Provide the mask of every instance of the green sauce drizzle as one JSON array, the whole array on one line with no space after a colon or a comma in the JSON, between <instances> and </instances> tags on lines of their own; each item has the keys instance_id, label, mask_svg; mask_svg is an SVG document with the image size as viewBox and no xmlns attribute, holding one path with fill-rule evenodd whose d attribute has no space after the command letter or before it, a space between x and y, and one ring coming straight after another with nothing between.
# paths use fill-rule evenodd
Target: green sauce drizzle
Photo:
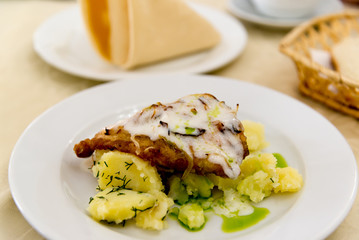
<instances>
[{"instance_id":1,"label":"green sauce drizzle","mask_svg":"<svg viewBox=\"0 0 359 240\"><path fill-rule=\"evenodd\" d=\"M223 231L229 233L242 230L249 227L254 225L266 217L267 214L269 214L269 210L265 208L260 208L254 207L254 211L252 214L243 216L238 216L227 218L229 217L223 216L222 217L223 221L222 228Z\"/></svg>"},{"instance_id":2,"label":"green sauce drizzle","mask_svg":"<svg viewBox=\"0 0 359 240\"><path fill-rule=\"evenodd\" d=\"M281 154L277 153L273 153L273 155L277 160L277 162L276 167L280 168L284 168L289 166L288 165L285 159Z\"/></svg>"}]
</instances>

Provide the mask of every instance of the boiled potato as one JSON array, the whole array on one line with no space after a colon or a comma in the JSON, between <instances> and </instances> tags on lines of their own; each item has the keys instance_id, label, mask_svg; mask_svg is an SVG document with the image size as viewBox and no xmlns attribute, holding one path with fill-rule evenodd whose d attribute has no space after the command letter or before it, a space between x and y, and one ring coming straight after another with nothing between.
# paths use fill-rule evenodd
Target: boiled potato
<instances>
[{"instance_id":1,"label":"boiled potato","mask_svg":"<svg viewBox=\"0 0 359 240\"><path fill-rule=\"evenodd\" d=\"M248 156L242 163L240 167L241 169L241 180L236 189L243 195L249 196L250 200L256 203L260 202L266 197L270 196L274 187L278 185L278 175L276 171L276 164L277 160L272 154L268 153L264 153L260 154L253 154Z\"/></svg>"},{"instance_id":2,"label":"boiled potato","mask_svg":"<svg viewBox=\"0 0 359 240\"><path fill-rule=\"evenodd\" d=\"M118 187L132 189L138 191L147 192L151 190L156 190L160 191L164 188L160 177L155 167L151 166L149 162L141 159L131 154L115 151L95 151L94 166L92 167L93 175L98 178L98 182L100 190L110 187Z\"/></svg>"},{"instance_id":3,"label":"boiled potato","mask_svg":"<svg viewBox=\"0 0 359 240\"><path fill-rule=\"evenodd\" d=\"M153 192L154 191L150 192L155 196L157 200L155 206L147 211L142 212L138 213L138 214L135 220L136 220L136 225L145 229L157 230L161 230L167 227L165 219L166 217L170 207L174 204L173 200L166 195L165 193L157 191Z\"/></svg>"},{"instance_id":4,"label":"boiled potato","mask_svg":"<svg viewBox=\"0 0 359 240\"><path fill-rule=\"evenodd\" d=\"M280 184L274 188L274 192L295 192L300 190L303 184L303 180L301 175L299 174L297 170L291 167L287 167L283 168L278 168L276 169L279 177L278 183Z\"/></svg>"},{"instance_id":5,"label":"boiled potato","mask_svg":"<svg viewBox=\"0 0 359 240\"><path fill-rule=\"evenodd\" d=\"M260 202L261 201L266 197L270 196L272 192L273 188L273 183L270 178L269 174L261 170L258 171L254 173L254 174L247 177L240 182L237 188L237 189L241 194L249 196L250 200L256 203Z\"/></svg>"},{"instance_id":6,"label":"boiled potato","mask_svg":"<svg viewBox=\"0 0 359 240\"><path fill-rule=\"evenodd\" d=\"M192 230L196 230L201 228L205 223L205 219L204 212L201 206L195 203L191 204L187 204L183 205L179 208L178 219L179 220L186 226L190 229Z\"/></svg>"},{"instance_id":7,"label":"boiled potato","mask_svg":"<svg viewBox=\"0 0 359 240\"><path fill-rule=\"evenodd\" d=\"M243 120L242 122L244 129L244 134L247 138L247 142L248 148L250 152L254 152L259 151L263 149L269 145L265 138L264 126L260 123L255 122L248 120Z\"/></svg>"},{"instance_id":8,"label":"boiled potato","mask_svg":"<svg viewBox=\"0 0 359 240\"><path fill-rule=\"evenodd\" d=\"M270 177L276 177L276 165L277 161L273 154L269 153L262 153L260 154L252 154L248 156L245 158L240 166L241 172L241 176L242 178L248 176L249 176L260 170L261 170L269 174Z\"/></svg>"},{"instance_id":9,"label":"boiled potato","mask_svg":"<svg viewBox=\"0 0 359 240\"><path fill-rule=\"evenodd\" d=\"M240 193L249 197L253 202L260 202L266 197L270 196L272 192L278 193L279 192L295 192L300 190L303 184L302 176L294 169L290 167L280 168L276 167L277 161L273 154L267 153L260 154L251 154L243 161L240 167L241 169L240 181L237 187L237 189Z\"/></svg>"},{"instance_id":10,"label":"boiled potato","mask_svg":"<svg viewBox=\"0 0 359 240\"><path fill-rule=\"evenodd\" d=\"M218 189L222 190L231 189L235 189L238 184L240 180L240 178L234 179L221 177L214 174L208 174L207 176L214 185L218 187Z\"/></svg>"},{"instance_id":11,"label":"boiled potato","mask_svg":"<svg viewBox=\"0 0 359 240\"><path fill-rule=\"evenodd\" d=\"M155 206L156 202L156 197L152 194L129 190L110 187L112 188L107 188L102 191L98 193L91 199L88 207L88 211L93 218L98 221L103 220L110 222L120 223L125 220L135 217L139 214L149 210Z\"/></svg>"}]
</instances>

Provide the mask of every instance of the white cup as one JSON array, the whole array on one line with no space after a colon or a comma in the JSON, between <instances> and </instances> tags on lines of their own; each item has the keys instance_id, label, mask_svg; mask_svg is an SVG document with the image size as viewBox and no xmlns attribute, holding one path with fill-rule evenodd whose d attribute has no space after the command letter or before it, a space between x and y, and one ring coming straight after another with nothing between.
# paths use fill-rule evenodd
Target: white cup
<instances>
[{"instance_id":1,"label":"white cup","mask_svg":"<svg viewBox=\"0 0 359 240\"><path fill-rule=\"evenodd\" d=\"M254 4L258 11L265 15L273 17L284 18L294 18L303 17L310 14L314 12L314 11L322 0L252 0L253 4Z\"/></svg>"}]
</instances>

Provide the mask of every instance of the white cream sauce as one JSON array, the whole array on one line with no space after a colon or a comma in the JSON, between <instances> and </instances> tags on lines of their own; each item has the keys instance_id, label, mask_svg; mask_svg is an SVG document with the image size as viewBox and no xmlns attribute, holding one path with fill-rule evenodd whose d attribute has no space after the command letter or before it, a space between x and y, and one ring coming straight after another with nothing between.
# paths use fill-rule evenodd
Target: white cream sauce
<instances>
[{"instance_id":1,"label":"white cream sauce","mask_svg":"<svg viewBox=\"0 0 359 240\"><path fill-rule=\"evenodd\" d=\"M191 157L204 158L208 157L208 161L218 164L223 168L225 174L230 178L237 178L240 172L239 166L243 158L243 146L237 132L240 123L236 116L237 111L232 109L209 94L195 94L181 98L176 102L165 105L159 103L151 106L136 114L132 117L120 123L131 135L147 135L153 141L163 137L169 141L174 143Z\"/></svg>"}]
</instances>

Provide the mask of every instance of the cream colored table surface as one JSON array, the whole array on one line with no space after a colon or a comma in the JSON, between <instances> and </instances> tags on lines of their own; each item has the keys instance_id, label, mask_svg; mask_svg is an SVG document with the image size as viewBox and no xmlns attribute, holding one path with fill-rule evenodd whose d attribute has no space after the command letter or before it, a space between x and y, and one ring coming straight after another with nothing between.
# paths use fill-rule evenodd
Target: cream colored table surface
<instances>
[{"instance_id":1,"label":"cream colored table surface","mask_svg":"<svg viewBox=\"0 0 359 240\"><path fill-rule=\"evenodd\" d=\"M76 3L71 1L29 1L0 1L0 157L0 239L44 239L24 219L13 201L8 184L8 165L11 152L17 140L26 127L40 114L58 102L84 89L100 84L99 82L72 76L50 66L37 56L32 47L32 34L39 25L51 15ZM278 52L278 43L288 31L264 28L244 22L249 35L248 43L242 55L226 66L210 74L244 80L266 86L291 96L310 106L323 115L338 128L351 146L358 162L359 156L359 121L351 117L340 114L312 100L300 95L297 89L298 81L294 64L285 56ZM338 239L342 240L359 239L359 198L357 197L353 207L343 222L327 239L331 240ZM202 0L201 1L222 9L225 10L225 0Z\"/></svg>"}]
</instances>

